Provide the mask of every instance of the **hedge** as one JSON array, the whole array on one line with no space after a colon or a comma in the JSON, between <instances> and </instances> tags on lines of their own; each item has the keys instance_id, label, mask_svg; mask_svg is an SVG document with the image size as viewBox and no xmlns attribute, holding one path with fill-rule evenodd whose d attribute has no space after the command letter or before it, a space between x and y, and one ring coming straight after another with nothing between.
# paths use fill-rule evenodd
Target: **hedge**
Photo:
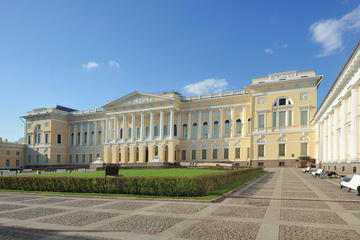
<instances>
[{"instance_id":1,"label":"hedge","mask_svg":"<svg viewBox=\"0 0 360 240\"><path fill-rule=\"evenodd\" d=\"M229 170L222 172L203 175L190 178L188 177L144 177L90 178L66 177L43 177L25 176L23 177L9 176L0 177L0 189L13 190L36 191L61 192L86 193L100 193L125 194L163 196L203 196L208 194L215 190L220 189L261 172L263 168L245 168L247 169Z\"/></svg>"}]
</instances>

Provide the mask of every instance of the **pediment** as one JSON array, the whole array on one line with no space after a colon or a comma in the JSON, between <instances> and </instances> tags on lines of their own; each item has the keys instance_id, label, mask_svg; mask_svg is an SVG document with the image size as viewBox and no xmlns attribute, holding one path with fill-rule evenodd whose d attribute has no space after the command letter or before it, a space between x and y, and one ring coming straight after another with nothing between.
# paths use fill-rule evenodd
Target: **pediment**
<instances>
[{"instance_id":1,"label":"pediment","mask_svg":"<svg viewBox=\"0 0 360 240\"><path fill-rule=\"evenodd\" d=\"M171 100L168 98L156 95L139 92L134 92L130 94L111 102L102 107L106 108L121 107L136 105L152 103L167 100Z\"/></svg>"}]
</instances>

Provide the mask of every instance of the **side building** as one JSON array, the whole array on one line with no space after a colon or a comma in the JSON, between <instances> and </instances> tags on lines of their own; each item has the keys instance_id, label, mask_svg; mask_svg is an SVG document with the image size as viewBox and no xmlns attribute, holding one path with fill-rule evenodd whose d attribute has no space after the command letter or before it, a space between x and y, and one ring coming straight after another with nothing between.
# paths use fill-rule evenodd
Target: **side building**
<instances>
[{"instance_id":1,"label":"side building","mask_svg":"<svg viewBox=\"0 0 360 240\"><path fill-rule=\"evenodd\" d=\"M23 167L25 163L25 155L26 153L25 148L26 150L25 144L15 143L9 142L5 139L4 141L0 136L0 169L18 169Z\"/></svg>"},{"instance_id":2,"label":"side building","mask_svg":"<svg viewBox=\"0 0 360 240\"><path fill-rule=\"evenodd\" d=\"M359 42L341 71L333 85L313 118L312 123L316 125L316 157L318 166L326 169L342 173L358 173L360 169L359 151L360 147L359 134L359 95L360 73L360 42Z\"/></svg>"},{"instance_id":3,"label":"side building","mask_svg":"<svg viewBox=\"0 0 360 240\"><path fill-rule=\"evenodd\" d=\"M106 104L99 109L80 111L59 106L52 108L42 108L31 111L22 117L26 120L25 127L25 136L27 148L26 167L67 166L75 166L86 165L99 158L109 163L145 164L156 158L169 162L182 161L236 161L242 166L252 165L269 167L280 166L300 166L302 160L304 165L315 156L315 129L309 121L315 113L317 88L323 76L316 76L315 71L301 72L292 71L281 73L271 74L267 77L253 80L244 90L190 97L184 96L176 92L169 92L154 94L139 92L134 92Z\"/></svg>"}]
</instances>

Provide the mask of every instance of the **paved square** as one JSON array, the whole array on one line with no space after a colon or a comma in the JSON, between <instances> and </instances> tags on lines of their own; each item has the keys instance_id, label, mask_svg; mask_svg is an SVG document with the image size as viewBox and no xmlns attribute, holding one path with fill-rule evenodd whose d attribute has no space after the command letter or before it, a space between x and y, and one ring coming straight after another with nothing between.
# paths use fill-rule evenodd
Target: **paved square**
<instances>
[{"instance_id":1,"label":"paved square","mask_svg":"<svg viewBox=\"0 0 360 240\"><path fill-rule=\"evenodd\" d=\"M76 199L64 198L39 198L41 199L26 200L21 202L23 202L29 204L37 204L39 205L54 204L62 202L70 201Z\"/></svg>"},{"instance_id":2,"label":"paved square","mask_svg":"<svg viewBox=\"0 0 360 240\"><path fill-rule=\"evenodd\" d=\"M70 202L68 202L62 203L57 205L60 206L77 207L90 207L102 204L108 203L110 201L104 200L98 200L82 199L84 200L80 199L79 200Z\"/></svg>"},{"instance_id":3,"label":"paved square","mask_svg":"<svg viewBox=\"0 0 360 240\"><path fill-rule=\"evenodd\" d=\"M11 210L20 209L26 207L25 205L21 205L7 204L0 204L0 212L3 211L7 211Z\"/></svg>"},{"instance_id":4,"label":"paved square","mask_svg":"<svg viewBox=\"0 0 360 240\"><path fill-rule=\"evenodd\" d=\"M153 205L155 203L148 202L130 201L120 201L118 202L102 206L98 206L97 208L106 209L113 209L118 210L131 211L139 209Z\"/></svg>"},{"instance_id":5,"label":"paved square","mask_svg":"<svg viewBox=\"0 0 360 240\"><path fill-rule=\"evenodd\" d=\"M298 222L310 222L314 223L333 224L346 224L345 221L340 218L336 213L330 212L320 211L298 210L291 210L281 209L281 214L280 219L285 221Z\"/></svg>"},{"instance_id":6,"label":"paved square","mask_svg":"<svg viewBox=\"0 0 360 240\"><path fill-rule=\"evenodd\" d=\"M181 234L180 237L188 239L201 240L207 240L211 239L226 240L251 239L255 239L260 227L260 224L252 223L246 223L226 221L201 221L188 229Z\"/></svg>"},{"instance_id":7,"label":"paved square","mask_svg":"<svg viewBox=\"0 0 360 240\"><path fill-rule=\"evenodd\" d=\"M165 230L182 221L182 219L178 218L158 216L147 216L135 215L122 220L117 221L107 225L103 226L102 229L123 232L130 232L150 234L156 234L161 232Z\"/></svg>"},{"instance_id":8,"label":"paved square","mask_svg":"<svg viewBox=\"0 0 360 240\"><path fill-rule=\"evenodd\" d=\"M256 206L269 206L270 202L270 200L268 199L257 199L241 198L237 198L233 197L228 199L224 201L226 201L226 203L233 204L243 205Z\"/></svg>"},{"instance_id":9,"label":"paved square","mask_svg":"<svg viewBox=\"0 0 360 240\"><path fill-rule=\"evenodd\" d=\"M40 220L38 221L40 222L47 223L64 225L73 226L83 226L96 222L106 219L114 217L120 215L118 214L102 212L82 211L79 212L66 214L61 216L53 217Z\"/></svg>"},{"instance_id":10,"label":"paved square","mask_svg":"<svg viewBox=\"0 0 360 240\"><path fill-rule=\"evenodd\" d=\"M153 209L147 210L151 212L164 213L184 214L193 214L198 212L207 207L208 207L208 205L198 204L190 204L172 203L168 203L170 204L165 204Z\"/></svg>"},{"instance_id":11,"label":"paved square","mask_svg":"<svg viewBox=\"0 0 360 240\"><path fill-rule=\"evenodd\" d=\"M264 207L257 207L229 206L221 206L210 215L217 216L231 217L248 218L262 218L264 217L266 212L266 208Z\"/></svg>"},{"instance_id":12,"label":"paved square","mask_svg":"<svg viewBox=\"0 0 360 240\"><path fill-rule=\"evenodd\" d=\"M8 218L12 219L25 220L40 217L54 214L66 211L66 210L52 208L48 208L38 207L40 208L35 208L29 209L19 210L11 212L5 213L1 213L0 216L2 218Z\"/></svg>"},{"instance_id":13,"label":"paved square","mask_svg":"<svg viewBox=\"0 0 360 240\"><path fill-rule=\"evenodd\" d=\"M319 201L315 201L297 200L283 200L281 201L281 205L282 207L297 208L306 208L323 209L329 209L329 207L326 203Z\"/></svg>"}]
</instances>

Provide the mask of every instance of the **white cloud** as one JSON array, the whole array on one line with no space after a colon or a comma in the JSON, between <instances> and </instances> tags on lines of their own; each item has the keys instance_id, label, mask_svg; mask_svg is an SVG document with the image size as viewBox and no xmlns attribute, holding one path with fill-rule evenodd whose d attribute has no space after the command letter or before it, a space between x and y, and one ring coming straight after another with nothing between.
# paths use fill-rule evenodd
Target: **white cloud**
<instances>
[{"instance_id":1,"label":"white cloud","mask_svg":"<svg viewBox=\"0 0 360 240\"><path fill-rule=\"evenodd\" d=\"M91 62L86 63L88 64L84 64L82 65L83 67L84 68L88 70L94 69L99 67L99 64L93 61Z\"/></svg>"},{"instance_id":2,"label":"white cloud","mask_svg":"<svg viewBox=\"0 0 360 240\"><path fill-rule=\"evenodd\" d=\"M188 93L196 95L200 95L204 94L220 92L224 90L225 90L228 85L228 82L224 79L210 78L193 84L185 85L184 90Z\"/></svg>"},{"instance_id":3,"label":"white cloud","mask_svg":"<svg viewBox=\"0 0 360 240\"><path fill-rule=\"evenodd\" d=\"M324 19L314 23L310 27L311 39L316 43L320 44L322 48L322 52L317 56L327 56L332 54L339 50L343 49L343 36L345 32L356 31L360 31L360 4L357 8L343 16L342 18L338 19Z\"/></svg>"},{"instance_id":4,"label":"white cloud","mask_svg":"<svg viewBox=\"0 0 360 240\"><path fill-rule=\"evenodd\" d=\"M266 48L265 50L264 48L264 52L267 54L272 54L275 52L270 48Z\"/></svg>"},{"instance_id":5,"label":"white cloud","mask_svg":"<svg viewBox=\"0 0 360 240\"><path fill-rule=\"evenodd\" d=\"M288 44L286 43L282 43L280 46L280 48L287 48L288 46Z\"/></svg>"},{"instance_id":6,"label":"white cloud","mask_svg":"<svg viewBox=\"0 0 360 240\"><path fill-rule=\"evenodd\" d=\"M109 60L108 63L110 67L114 67L119 68L120 65L117 61L113 60Z\"/></svg>"}]
</instances>

